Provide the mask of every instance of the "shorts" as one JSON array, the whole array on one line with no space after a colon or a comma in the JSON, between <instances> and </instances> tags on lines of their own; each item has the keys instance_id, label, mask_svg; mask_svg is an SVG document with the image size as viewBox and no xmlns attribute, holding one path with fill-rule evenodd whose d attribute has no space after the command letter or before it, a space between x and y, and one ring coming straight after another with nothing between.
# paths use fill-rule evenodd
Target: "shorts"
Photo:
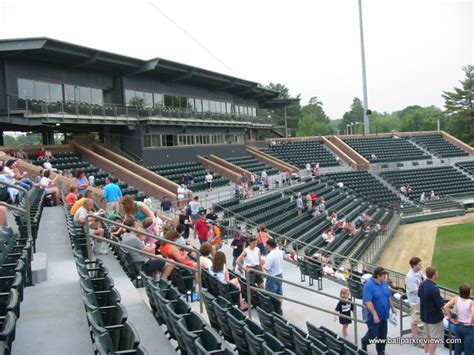
<instances>
[{"instance_id":1,"label":"shorts","mask_svg":"<svg viewBox=\"0 0 474 355\"><path fill-rule=\"evenodd\" d=\"M421 323L420 314L420 304L414 304L416 305L411 305L411 323L414 324L419 324Z\"/></svg>"},{"instance_id":2,"label":"shorts","mask_svg":"<svg viewBox=\"0 0 474 355\"><path fill-rule=\"evenodd\" d=\"M444 337L444 328L443 321L434 324L424 323L423 322L425 335L426 338L437 339L443 339Z\"/></svg>"},{"instance_id":3,"label":"shorts","mask_svg":"<svg viewBox=\"0 0 474 355\"><path fill-rule=\"evenodd\" d=\"M149 275L156 272L163 272L166 263L162 260L158 259L151 259L144 263L143 266L142 270L148 275Z\"/></svg>"}]
</instances>

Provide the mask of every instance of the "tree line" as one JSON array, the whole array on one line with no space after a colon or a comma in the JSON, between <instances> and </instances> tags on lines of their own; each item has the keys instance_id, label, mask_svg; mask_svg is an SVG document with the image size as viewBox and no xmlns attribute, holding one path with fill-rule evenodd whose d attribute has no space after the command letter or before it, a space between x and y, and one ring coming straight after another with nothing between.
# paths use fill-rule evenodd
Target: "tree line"
<instances>
[{"instance_id":1,"label":"tree line","mask_svg":"<svg viewBox=\"0 0 474 355\"><path fill-rule=\"evenodd\" d=\"M462 68L465 77L460 82L460 86L454 88L450 91L445 91L441 94L445 101L444 110L434 106L424 107L416 105L406 107L398 111L388 112L369 111L370 133L385 133L395 131L432 131L437 129L438 121L441 129L457 137L474 147L474 110L473 106L474 92L474 65L469 65ZM364 110L362 101L358 98L354 98L348 110L343 114L342 118L330 119L324 111L323 104L318 97L312 97L306 105L297 104L287 108L287 122L292 136L304 136L338 134L344 134L349 130L355 133L363 134L363 118ZM300 99L300 94L295 97L290 96L289 90L285 85L271 83L265 87L280 92L279 98L287 99L292 98ZM268 111L263 113L276 118L278 125L284 125L284 115L283 108Z\"/></svg>"}]
</instances>

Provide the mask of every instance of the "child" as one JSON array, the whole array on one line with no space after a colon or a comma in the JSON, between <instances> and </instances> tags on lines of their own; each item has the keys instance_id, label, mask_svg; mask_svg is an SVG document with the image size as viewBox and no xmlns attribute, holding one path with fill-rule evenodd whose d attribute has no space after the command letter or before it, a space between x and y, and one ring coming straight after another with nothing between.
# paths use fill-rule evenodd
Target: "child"
<instances>
[{"instance_id":1,"label":"child","mask_svg":"<svg viewBox=\"0 0 474 355\"><path fill-rule=\"evenodd\" d=\"M242 253L245 246L245 240L241 235L240 231L240 227L238 227L235 235L233 240L231 244L231 248L233 249L233 255L232 270L235 271L235 268L237 259ZM240 268L239 270L238 268L239 272L241 272Z\"/></svg>"},{"instance_id":2,"label":"child","mask_svg":"<svg viewBox=\"0 0 474 355\"><path fill-rule=\"evenodd\" d=\"M353 304L342 300L340 300L337 305L335 309L338 312L342 315L348 316L350 317L353 310ZM349 319L344 318L339 316L339 323L342 324L342 335L345 339L348 335L348 325L353 322ZM340 290L340 298L346 300L350 300L350 292L348 288L345 287ZM338 317L336 315L334 321L336 321Z\"/></svg>"}]
</instances>

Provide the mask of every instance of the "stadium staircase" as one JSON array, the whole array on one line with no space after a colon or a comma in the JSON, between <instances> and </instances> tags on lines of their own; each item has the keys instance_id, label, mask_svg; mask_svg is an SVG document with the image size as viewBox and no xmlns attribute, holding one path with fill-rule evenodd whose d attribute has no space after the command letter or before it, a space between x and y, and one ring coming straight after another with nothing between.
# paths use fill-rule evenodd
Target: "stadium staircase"
<instances>
[{"instance_id":1,"label":"stadium staircase","mask_svg":"<svg viewBox=\"0 0 474 355\"><path fill-rule=\"evenodd\" d=\"M229 158L224 159L230 163L248 171L253 174L260 175L264 169L268 175L274 175L278 173L278 169L276 169L267 164L260 162L256 158L249 155L237 157Z\"/></svg>"},{"instance_id":2,"label":"stadium staircase","mask_svg":"<svg viewBox=\"0 0 474 355\"><path fill-rule=\"evenodd\" d=\"M267 164L280 171L284 171L288 170L291 173L296 172L300 169L298 167L277 158L260 150L247 145L246 148L246 152L251 156L255 157L259 161L265 164Z\"/></svg>"}]
</instances>

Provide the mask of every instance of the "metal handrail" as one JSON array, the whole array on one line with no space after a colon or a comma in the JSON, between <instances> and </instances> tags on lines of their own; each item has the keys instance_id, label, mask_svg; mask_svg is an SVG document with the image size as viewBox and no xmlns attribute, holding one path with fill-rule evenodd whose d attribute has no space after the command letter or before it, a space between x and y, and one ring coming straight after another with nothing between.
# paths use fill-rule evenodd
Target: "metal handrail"
<instances>
[{"instance_id":1,"label":"metal handrail","mask_svg":"<svg viewBox=\"0 0 474 355\"><path fill-rule=\"evenodd\" d=\"M29 191L19 186L2 181L0 181L0 185L2 185L24 192L25 203L25 207L24 211L18 211L26 215L27 232L29 241L32 242L33 238L32 234L30 214L30 202L28 192ZM9 206L11 205L6 204Z\"/></svg>"},{"instance_id":2,"label":"metal handrail","mask_svg":"<svg viewBox=\"0 0 474 355\"><path fill-rule=\"evenodd\" d=\"M276 236L304 246L310 246L315 249L316 249L318 253L327 253L331 256L340 257L348 261L350 266L361 264L364 270L370 271L376 268L377 266L373 264L369 263L336 253L320 247L317 247L309 243L304 242L278 233L273 232L269 229L269 233ZM236 216L247 224L253 227L259 227L256 223L228 209L217 204L222 210L228 212L235 217ZM394 276L398 281L397 285L399 286L404 285L400 282L403 281L404 284L405 275L396 271L386 268L390 276ZM444 297L451 297L457 295L457 291L438 285L439 289L443 292ZM311 256L307 256L303 256L308 259L313 259L319 262L321 261L315 259ZM232 227L225 227L228 229L233 230Z\"/></svg>"},{"instance_id":3,"label":"metal handrail","mask_svg":"<svg viewBox=\"0 0 474 355\"><path fill-rule=\"evenodd\" d=\"M366 322L357 318L357 306L363 309L367 308L365 305L325 293L318 290L303 286L276 276L271 275L261 271L251 268L245 269L247 293L248 309L248 317L252 319L251 308L251 290L262 293L279 299L288 301L302 305L306 307L310 308L343 318L355 321L354 332L355 344L358 345L358 336L357 329L358 323L366 324ZM300 301L296 299L283 296L251 285L250 280L250 274L252 273L258 274L296 287L302 289L315 293L319 295L346 302L356 306L353 312L354 317L348 316L320 307Z\"/></svg>"},{"instance_id":4,"label":"metal handrail","mask_svg":"<svg viewBox=\"0 0 474 355\"><path fill-rule=\"evenodd\" d=\"M197 263L197 269L183 264L171 259L165 258L161 256L146 252L142 250L131 247L119 242L89 234L89 232L86 232L86 239L88 234L90 239L91 238L114 245L118 246L118 247L127 249L127 250L135 252L153 259L161 260L192 272L197 272L199 281L198 285L199 287L198 294L199 292L199 299L200 313L203 313L203 308L202 285L202 272L199 257ZM86 230L87 228L83 228Z\"/></svg>"},{"instance_id":5,"label":"metal handrail","mask_svg":"<svg viewBox=\"0 0 474 355\"><path fill-rule=\"evenodd\" d=\"M164 242L174 245L182 249L196 253L197 267L196 269L174 261L172 263L181 267L194 270L198 275L198 282L199 292L201 294L202 286L202 271L200 258L201 254L200 250L184 245L179 244L143 231L114 221L109 220L103 217L90 214L89 216L102 221L102 222L111 224L146 236ZM168 260L167 258L162 258L153 254L142 251L105 238L102 238L91 234L89 224L87 221L83 225L86 239L88 258L93 261L93 254L91 248L91 238L117 245L134 251L135 252L139 252L148 256L152 256L157 259ZM200 294L199 301L201 314L203 311L203 296Z\"/></svg>"}]
</instances>

